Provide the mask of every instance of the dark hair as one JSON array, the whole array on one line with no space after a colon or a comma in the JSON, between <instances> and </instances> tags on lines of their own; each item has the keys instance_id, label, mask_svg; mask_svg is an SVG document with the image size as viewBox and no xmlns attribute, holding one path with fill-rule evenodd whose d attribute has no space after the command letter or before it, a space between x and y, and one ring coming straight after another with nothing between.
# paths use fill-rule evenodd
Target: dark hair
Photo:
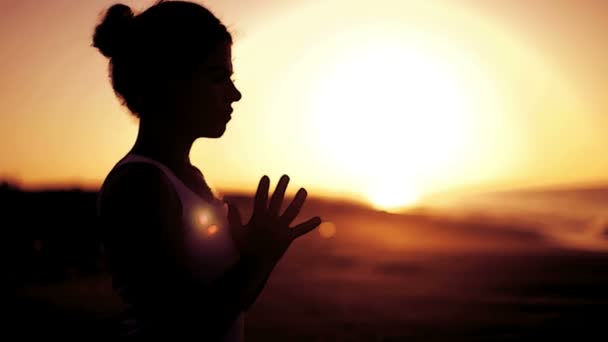
<instances>
[{"instance_id":1,"label":"dark hair","mask_svg":"<svg viewBox=\"0 0 608 342\"><path fill-rule=\"evenodd\" d=\"M156 108L162 100L167 80L188 77L189 72L197 63L201 63L220 43L232 43L232 37L225 26L207 9L200 4L184 1L160 1L137 15L125 4L114 4L107 11L102 21L96 26L93 38L93 45L105 56L109 58L110 77L114 91L122 101L134 115L141 118L150 108Z\"/></svg>"}]
</instances>

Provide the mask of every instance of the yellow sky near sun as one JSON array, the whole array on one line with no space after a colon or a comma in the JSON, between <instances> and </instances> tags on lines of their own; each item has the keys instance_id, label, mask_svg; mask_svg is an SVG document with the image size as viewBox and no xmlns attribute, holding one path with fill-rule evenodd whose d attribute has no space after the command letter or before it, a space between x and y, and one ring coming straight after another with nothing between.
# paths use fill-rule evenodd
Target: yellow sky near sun
<instances>
[{"instance_id":1,"label":"yellow sky near sun","mask_svg":"<svg viewBox=\"0 0 608 342\"><path fill-rule=\"evenodd\" d=\"M607 30L598 18L608 7L597 1L581 5L565 2L533 1L527 6L489 4L482 1L264 1L205 1L235 33L234 62L237 84L243 94L224 137L218 140L198 140L190 156L214 186L224 191L238 190L253 191L260 176L266 173L276 180L283 173L291 174L294 190L301 185L318 194L369 198L389 204L460 186L487 188L601 181L608 172L608 158L601 154L608 141L603 132L608 126L602 92L607 89L605 77L607 51L594 40ZM6 17L0 30L2 82L0 86L0 178L15 178L25 185L62 184L98 185L112 165L131 146L138 126L118 103L107 80L107 61L89 45L97 14L114 2L57 0L43 3L31 1L1 5ZM151 1L124 1L138 9Z\"/></svg>"}]
</instances>

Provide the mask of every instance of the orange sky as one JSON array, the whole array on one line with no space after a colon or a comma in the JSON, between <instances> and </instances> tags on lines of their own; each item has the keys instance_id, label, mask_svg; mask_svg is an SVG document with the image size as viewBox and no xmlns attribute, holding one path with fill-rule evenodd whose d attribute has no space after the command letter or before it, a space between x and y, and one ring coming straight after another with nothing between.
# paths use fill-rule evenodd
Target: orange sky
<instances>
[{"instance_id":1,"label":"orange sky","mask_svg":"<svg viewBox=\"0 0 608 342\"><path fill-rule=\"evenodd\" d=\"M244 95L222 140L197 140L190 157L217 189L253 191L261 174L269 174L274 180L284 173L292 175L293 189L303 185L318 194L339 194L391 202L457 187L489 188L607 181L608 176L607 134L608 46L606 42L608 3L599 1L400 1L394 0L360 1L332 0L306 1L250 0L203 1L235 32L234 62L237 84ZM109 169L131 145L138 127L114 97L107 76L107 62L89 43L100 12L115 2L111 0L1 1L0 42L0 178L16 179L24 186L69 184L97 187ZM123 1L137 9L154 1Z\"/></svg>"}]
</instances>

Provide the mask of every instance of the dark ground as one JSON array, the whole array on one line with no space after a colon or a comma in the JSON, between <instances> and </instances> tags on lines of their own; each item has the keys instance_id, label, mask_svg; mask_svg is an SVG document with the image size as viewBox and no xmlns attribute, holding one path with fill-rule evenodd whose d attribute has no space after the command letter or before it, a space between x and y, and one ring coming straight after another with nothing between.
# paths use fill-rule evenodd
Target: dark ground
<instances>
[{"instance_id":1,"label":"dark ground","mask_svg":"<svg viewBox=\"0 0 608 342\"><path fill-rule=\"evenodd\" d=\"M311 201L300 217L318 214L335 225L335 235L326 239L317 231L296 241L276 269L263 293L247 316L246 341L469 341L608 340L605 321L608 304L608 254L559 247L543 236L523 227L477 222L452 222L422 215L398 216L341 204ZM17 228L5 226L9 236L4 242L8 257L9 300L5 310L5 324L20 337L52 338L112 339L118 331L119 303L111 291L110 280L97 253L94 221L90 221L94 210L94 193L73 192L27 195L4 188L2 200L8 216L27 217L27 222ZM240 202L246 218L250 209L247 200Z\"/></svg>"}]
</instances>

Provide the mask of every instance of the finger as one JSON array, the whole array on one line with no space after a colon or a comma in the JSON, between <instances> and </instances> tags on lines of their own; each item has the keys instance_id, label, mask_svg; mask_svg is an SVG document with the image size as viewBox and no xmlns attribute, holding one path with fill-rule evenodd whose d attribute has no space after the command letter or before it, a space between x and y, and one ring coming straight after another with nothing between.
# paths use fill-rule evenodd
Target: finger
<instances>
[{"instance_id":1,"label":"finger","mask_svg":"<svg viewBox=\"0 0 608 342\"><path fill-rule=\"evenodd\" d=\"M278 216L279 211L284 198L285 191L289 182L289 178L287 175L283 175L280 179L274 192L270 202L269 209L269 215L274 216Z\"/></svg>"},{"instance_id":2,"label":"finger","mask_svg":"<svg viewBox=\"0 0 608 342\"><path fill-rule=\"evenodd\" d=\"M300 211L302 207L307 196L307 192L304 188L300 188L296 194L293 200L285 211L280 220L283 225L288 225L296 218Z\"/></svg>"},{"instance_id":3,"label":"finger","mask_svg":"<svg viewBox=\"0 0 608 342\"><path fill-rule=\"evenodd\" d=\"M320 217L315 217L311 219L296 226L291 230L292 238L294 239L299 237L311 231L320 225L322 221Z\"/></svg>"},{"instance_id":4,"label":"finger","mask_svg":"<svg viewBox=\"0 0 608 342\"><path fill-rule=\"evenodd\" d=\"M260 180L255 197L254 204L254 208L252 216L252 220L259 218L260 215L266 211L266 207L268 199L269 181L268 176L264 175Z\"/></svg>"},{"instance_id":5,"label":"finger","mask_svg":"<svg viewBox=\"0 0 608 342\"><path fill-rule=\"evenodd\" d=\"M228 207L228 219L231 226L232 227L239 228L243 227L240 213L237 207L231 203L227 203Z\"/></svg>"}]
</instances>

